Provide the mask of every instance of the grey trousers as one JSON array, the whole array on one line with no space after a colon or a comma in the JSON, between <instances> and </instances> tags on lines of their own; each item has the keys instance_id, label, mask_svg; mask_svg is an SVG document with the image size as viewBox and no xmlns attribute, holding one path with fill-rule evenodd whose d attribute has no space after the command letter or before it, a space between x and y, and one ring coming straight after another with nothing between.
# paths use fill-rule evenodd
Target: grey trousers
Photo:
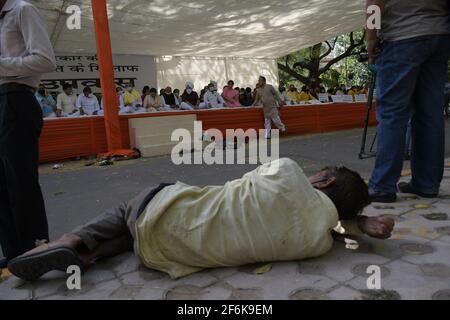
<instances>
[{"instance_id":1,"label":"grey trousers","mask_svg":"<svg viewBox=\"0 0 450 320\"><path fill-rule=\"evenodd\" d=\"M141 213L143 213L146 207L156 194L166 187L173 184L161 184L158 186L145 189L135 198L127 202L123 202L118 206L110 209L83 226L77 228L70 233L81 238L85 246L91 251L96 252L96 259L111 257L129 251L133 251L134 245L134 241L136 237L135 230L135 224Z\"/></svg>"}]
</instances>

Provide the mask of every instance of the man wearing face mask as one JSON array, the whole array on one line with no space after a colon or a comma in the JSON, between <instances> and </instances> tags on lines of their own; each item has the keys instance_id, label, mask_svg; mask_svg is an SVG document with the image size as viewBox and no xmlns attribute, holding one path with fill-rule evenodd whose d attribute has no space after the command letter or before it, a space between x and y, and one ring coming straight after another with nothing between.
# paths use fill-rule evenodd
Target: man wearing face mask
<instances>
[{"instance_id":1,"label":"man wearing face mask","mask_svg":"<svg viewBox=\"0 0 450 320\"><path fill-rule=\"evenodd\" d=\"M217 83L215 82L211 82L208 87L208 91L205 94L204 98L204 102L200 104L200 109L219 108L223 108L225 102L221 95L218 92L217 87Z\"/></svg>"},{"instance_id":2,"label":"man wearing face mask","mask_svg":"<svg viewBox=\"0 0 450 320\"><path fill-rule=\"evenodd\" d=\"M181 97L182 101L180 108L183 110L191 110L198 109L199 107L200 102L199 95L193 90L194 86L193 82L190 81L186 83L186 88L184 92Z\"/></svg>"},{"instance_id":3,"label":"man wearing face mask","mask_svg":"<svg viewBox=\"0 0 450 320\"><path fill-rule=\"evenodd\" d=\"M90 87L85 87L83 91L83 94L80 94L77 100L77 108L80 113L80 115L86 115L90 116L93 115L97 115L100 110L99 102L98 101L97 96L93 95L92 91Z\"/></svg>"},{"instance_id":4,"label":"man wearing face mask","mask_svg":"<svg viewBox=\"0 0 450 320\"><path fill-rule=\"evenodd\" d=\"M43 114L43 118L46 118L53 114L56 108L56 102L53 97L49 94L48 93L43 85L40 85L35 95L36 98L41 107L42 112Z\"/></svg>"},{"instance_id":5,"label":"man wearing face mask","mask_svg":"<svg viewBox=\"0 0 450 320\"><path fill-rule=\"evenodd\" d=\"M41 108L35 98L33 91L38 86L42 74L52 72L56 69L56 62L52 46L48 36L46 26L37 9L29 3L21 0L0 0L0 157L0 241L5 259L0 259L0 268L6 267L7 261L34 247L36 240L48 236L48 227L44 203L38 177L38 140L43 124Z\"/></svg>"}]
</instances>

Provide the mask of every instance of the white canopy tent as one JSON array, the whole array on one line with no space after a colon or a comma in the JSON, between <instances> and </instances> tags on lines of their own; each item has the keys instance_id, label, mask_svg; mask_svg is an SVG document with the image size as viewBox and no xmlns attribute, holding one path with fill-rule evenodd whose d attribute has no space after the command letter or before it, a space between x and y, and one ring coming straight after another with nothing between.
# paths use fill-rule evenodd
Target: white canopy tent
<instances>
[{"instance_id":1,"label":"white canopy tent","mask_svg":"<svg viewBox=\"0 0 450 320\"><path fill-rule=\"evenodd\" d=\"M111 35L114 54L142 54L158 56L187 56L277 58L344 33L356 30L364 25L364 0L195 0L191 1L179 0L108 0ZM90 0L34 0L32 2L40 9L48 23L52 41L57 51L80 53L85 52L90 53L95 52L91 5ZM82 30L67 30L65 9L70 5L79 5L82 11Z\"/></svg>"},{"instance_id":2,"label":"white canopy tent","mask_svg":"<svg viewBox=\"0 0 450 320\"><path fill-rule=\"evenodd\" d=\"M270 83L278 83L278 69L274 59L341 34L355 30L364 25L364 0L195 0L191 1L177 0L108 0L112 48L114 54L136 54L156 57L158 87L169 85L182 88L185 80L192 80L199 86L203 86L211 79L223 84L229 79L234 79L238 86L253 86L259 75L265 75ZM96 52L92 13L91 0L29 0L40 9L48 24L50 37L57 53L90 54ZM78 5L81 9L81 30L69 30L66 26L67 15L66 10L69 5Z\"/></svg>"}]
</instances>

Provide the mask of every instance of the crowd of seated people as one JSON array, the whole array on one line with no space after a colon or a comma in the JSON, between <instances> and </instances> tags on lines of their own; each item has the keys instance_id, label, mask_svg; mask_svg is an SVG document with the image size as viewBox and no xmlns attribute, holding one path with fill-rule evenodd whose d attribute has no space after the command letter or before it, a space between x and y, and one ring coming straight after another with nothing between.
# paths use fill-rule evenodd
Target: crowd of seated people
<instances>
[{"instance_id":1,"label":"crowd of seated people","mask_svg":"<svg viewBox=\"0 0 450 320\"><path fill-rule=\"evenodd\" d=\"M249 87L245 88L235 87L234 81L230 80L219 94L217 82L212 81L198 93L194 89L194 82L187 81L182 93L179 89L172 90L170 86L160 90L145 86L141 93L131 85L116 88L118 112L121 115L154 112L166 112L184 110L193 110L227 108L248 107L253 106L258 88L258 84L253 89ZM71 84L66 83L63 87L63 92L53 97L41 84L35 94L41 107L44 118L58 118L103 115L103 102L99 94L94 94L90 87L85 87L82 94L76 95ZM349 95L353 97L360 94L367 94L367 89L360 86L354 86L348 89L345 85L338 86L333 89L326 90L324 86L317 86L314 90L305 85L299 91L293 84L287 89L281 85L279 92L282 101L287 105L295 105L318 102L320 93L327 95L330 102L332 102L332 96L339 95Z\"/></svg>"}]
</instances>

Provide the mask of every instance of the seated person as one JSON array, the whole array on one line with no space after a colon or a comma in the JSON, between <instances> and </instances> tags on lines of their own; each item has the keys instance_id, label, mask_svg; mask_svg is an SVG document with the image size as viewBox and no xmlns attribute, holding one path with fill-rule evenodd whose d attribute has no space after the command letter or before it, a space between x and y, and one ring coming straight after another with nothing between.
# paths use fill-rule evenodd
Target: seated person
<instances>
[{"instance_id":1,"label":"seated person","mask_svg":"<svg viewBox=\"0 0 450 320\"><path fill-rule=\"evenodd\" d=\"M55 108L55 110L52 114L47 117L47 119L51 119L62 118L70 117L71 116L65 113L61 110L57 108Z\"/></svg>"},{"instance_id":2,"label":"seated person","mask_svg":"<svg viewBox=\"0 0 450 320\"><path fill-rule=\"evenodd\" d=\"M169 85L167 88L166 86L164 93L162 97L165 110L169 111L173 109L179 109L180 107L180 105L175 96L173 92L172 94L172 89Z\"/></svg>"},{"instance_id":3,"label":"seated person","mask_svg":"<svg viewBox=\"0 0 450 320\"><path fill-rule=\"evenodd\" d=\"M142 107L143 102L140 93L131 85L127 85L126 89L123 95L125 108L126 107L130 107L136 110Z\"/></svg>"},{"instance_id":4,"label":"seated person","mask_svg":"<svg viewBox=\"0 0 450 320\"><path fill-rule=\"evenodd\" d=\"M144 86L143 90L142 91L141 101L143 102L145 100L146 96L148 96L150 93L150 87L148 86Z\"/></svg>"},{"instance_id":5,"label":"seated person","mask_svg":"<svg viewBox=\"0 0 450 320\"><path fill-rule=\"evenodd\" d=\"M80 94L78 97L76 106L80 116L87 115L91 116L92 115L97 115L100 110L100 106L97 98L92 92L91 88L88 86L83 89L83 94Z\"/></svg>"},{"instance_id":6,"label":"seated person","mask_svg":"<svg viewBox=\"0 0 450 320\"><path fill-rule=\"evenodd\" d=\"M40 84L35 94L35 96L41 108L43 116L43 118L46 118L52 114L55 110L57 106L57 104L55 100L46 90L44 85Z\"/></svg>"},{"instance_id":7,"label":"seated person","mask_svg":"<svg viewBox=\"0 0 450 320\"><path fill-rule=\"evenodd\" d=\"M157 91L154 87L150 89L150 94L146 96L143 106L146 110L151 112L162 111L164 110L164 105L163 100L161 96L157 95Z\"/></svg>"},{"instance_id":8,"label":"seated person","mask_svg":"<svg viewBox=\"0 0 450 320\"><path fill-rule=\"evenodd\" d=\"M241 266L256 263L278 261L294 261L321 256L332 249L335 232L363 234L382 239L390 238L394 225L394 220L387 217L368 217L359 215L370 202L367 184L358 174L343 167L328 167L308 179L296 162L290 159L280 159L265 164L246 174L240 179L229 182L222 186L195 187L183 183L165 184L147 189L134 199L106 212L89 223L53 242L42 241L40 246L9 262L8 268L17 277L27 280L36 280L50 270L67 270L68 266L77 265L83 270L97 260L133 250L146 267L168 273L174 280L208 268Z\"/></svg>"},{"instance_id":9,"label":"seated person","mask_svg":"<svg viewBox=\"0 0 450 320\"><path fill-rule=\"evenodd\" d=\"M234 81L230 80L227 85L223 90L222 97L224 98L225 102L225 107L233 108L234 107L241 107L241 105L239 101L239 91L236 91L234 87Z\"/></svg>"},{"instance_id":10,"label":"seated person","mask_svg":"<svg viewBox=\"0 0 450 320\"><path fill-rule=\"evenodd\" d=\"M300 102L299 98L299 94L297 89L294 85L290 85L289 90L286 95L287 95L287 99L286 103L291 105L296 104Z\"/></svg>"},{"instance_id":11,"label":"seated person","mask_svg":"<svg viewBox=\"0 0 450 320\"><path fill-rule=\"evenodd\" d=\"M186 90L185 88L183 95L182 93L181 99L182 101L180 105L180 109L185 110L192 110L197 109L199 108L200 100L197 92L194 91L194 86L193 82L187 82L186 85Z\"/></svg>"},{"instance_id":12,"label":"seated person","mask_svg":"<svg viewBox=\"0 0 450 320\"><path fill-rule=\"evenodd\" d=\"M74 113L77 112L76 102L78 97L74 94L72 85L66 82L63 86L63 92L58 95L57 98L57 103L56 105L58 109L62 111L62 114L65 114L69 115Z\"/></svg>"},{"instance_id":13,"label":"seated person","mask_svg":"<svg viewBox=\"0 0 450 320\"><path fill-rule=\"evenodd\" d=\"M252 89L249 87L247 87L244 91L244 95L240 97L240 102L242 106L249 107L253 105L254 101L254 99L252 93Z\"/></svg>"},{"instance_id":14,"label":"seated person","mask_svg":"<svg viewBox=\"0 0 450 320\"><path fill-rule=\"evenodd\" d=\"M310 89L306 86L303 86L301 91L298 96L298 101L300 102L304 102L308 101L315 100L315 97L310 93Z\"/></svg>"},{"instance_id":15,"label":"seated person","mask_svg":"<svg viewBox=\"0 0 450 320\"><path fill-rule=\"evenodd\" d=\"M280 85L279 90L280 97L282 101L285 105L288 103L289 99L287 95L287 92L285 87Z\"/></svg>"},{"instance_id":16,"label":"seated person","mask_svg":"<svg viewBox=\"0 0 450 320\"><path fill-rule=\"evenodd\" d=\"M224 102L225 102L221 95L218 93L217 84L218 83L212 82L210 83L208 87L208 91L205 93L204 98L204 102L200 103L199 108L202 109L219 108L223 108L224 106Z\"/></svg>"},{"instance_id":17,"label":"seated person","mask_svg":"<svg viewBox=\"0 0 450 320\"><path fill-rule=\"evenodd\" d=\"M175 95L176 105L181 106L181 102L182 102L180 94L180 90L178 89L176 89L173 91L174 97Z\"/></svg>"},{"instance_id":18,"label":"seated person","mask_svg":"<svg viewBox=\"0 0 450 320\"><path fill-rule=\"evenodd\" d=\"M349 89L351 90L348 90L347 95L351 95L353 99L354 102L355 100L355 98L358 93L359 95L359 91L357 87L358 86L353 86Z\"/></svg>"}]
</instances>

